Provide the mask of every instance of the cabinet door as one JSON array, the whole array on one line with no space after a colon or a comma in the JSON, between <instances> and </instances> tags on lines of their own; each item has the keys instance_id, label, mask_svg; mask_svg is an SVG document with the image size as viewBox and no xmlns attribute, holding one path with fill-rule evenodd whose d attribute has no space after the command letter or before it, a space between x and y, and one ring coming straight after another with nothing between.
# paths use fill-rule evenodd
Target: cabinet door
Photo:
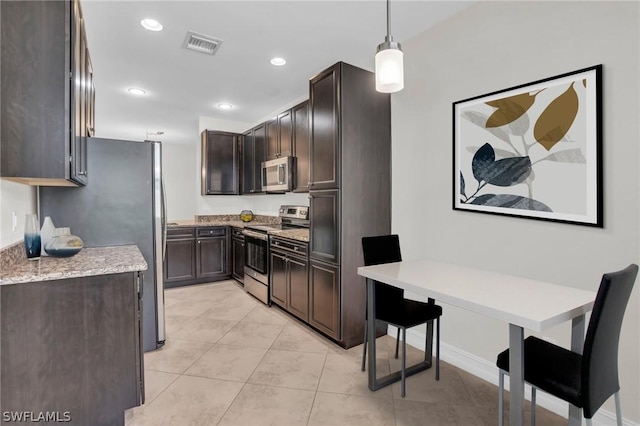
<instances>
[{"instance_id":1,"label":"cabinet door","mask_svg":"<svg viewBox=\"0 0 640 426\"><path fill-rule=\"evenodd\" d=\"M169 283L179 281L191 280L196 278L195 263L195 238L187 238L185 239L168 239L166 243L166 252L164 264L164 279L165 283Z\"/></svg>"},{"instance_id":2,"label":"cabinet door","mask_svg":"<svg viewBox=\"0 0 640 426\"><path fill-rule=\"evenodd\" d=\"M278 157L288 156L292 156L292 139L293 135L292 120L292 114L291 110L288 110L278 115L277 119L278 123L277 125L278 133Z\"/></svg>"},{"instance_id":3,"label":"cabinet door","mask_svg":"<svg viewBox=\"0 0 640 426\"><path fill-rule=\"evenodd\" d=\"M289 257L288 268L289 283L288 286L287 310L306 322L309 320L309 287L308 282L309 278L308 265L308 260L294 257Z\"/></svg>"},{"instance_id":4,"label":"cabinet door","mask_svg":"<svg viewBox=\"0 0 640 426\"><path fill-rule=\"evenodd\" d=\"M309 324L333 338L340 341L340 288L339 267L311 260L309 267Z\"/></svg>"},{"instance_id":5,"label":"cabinet door","mask_svg":"<svg viewBox=\"0 0 640 426\"><path fill-rule=\"evenodd\" d=\"M127 409L138 405L139 394L138 367L143 361L137 345L137 294L134 273L122 273L4 286L0 287L0 333L2 337L1 387L3 412L20 412L31 409L41 412L58 412L69 411L74 425L106 425L123 424L123 413ZM39 424L26 421L15 424Z\"/></svg>"},{"instance_id":6,"label":"cabinet door","mask_svg":"<svg viewBox=\"0 0 640 426\"><path fill-rule=\"evenodd\" d=\"M202 132L202 185L201 189L202 195L235 195L239 194L239 184L237 135L232 133L212 131L206 130Z\"/></svg>"},{"instance_id":7,"label":"cabinet door","mask_svg":"<svg viewBox=\"0 0 640 426\"><path fill-rule=\"evenodd\" d=\"M254 181L253 188L255 193L262 193L262 164L266 159L266 127L264 123L254 128L254 155L255 159L254 170Z\"/></svg>"},{"instance_id":8,"label":"cabinet door","mask_svg":"<svg viewBox=\"0 0 640 426\"><path fill-rule=\"evenodd\" d=\"M255 180L254 175L256 171L254 149L254 134L253 129L242 135L242 185L241 194L248 194L253 193L255 189L254 186Z\"/></svg>"},{"instance_id":9,"label":"cabinet door","mask_svg":"<svg viewBox=\"0 0 640 426\"><path fill-rule=\"evenodd\" d=\"M339 263L340 255L340 207L339 190L326 190L324 191L311 191L309 196L310 202L309 214L310 222L310 258L335 263Z\"/></svg>"},{"instance_id":10,"label":"cabinet door","mask_svg":"<svg viewBox=\"0 0 640 426\"><path fill-rule=\"evenodd\" d=\"M266 159L271 160L277 158L279 154L278 127L277 117L270 120L265 123L266 131Z\"/></svg>"},{"instance_id":11,"label":"cabinet door","mask_svg":"<svg viewBox=\"0 0 640 426\"><path fill-rule=\"evenodd\" d=\"M232 238L232 275L237 281L243 282L244 276L244 241L240 239Z\"/></svg>"},{"instance_id":12,"label":"cabinet door","mask_svg":"<svg viewBox=\"0 0 640 426\"><path fill-rule=\"evenodd\" d=\"M283 254L274 251L270 253L270 274L271 296L271 301L286 309L287 307L287 262L287 257Z\"/></svg>"},{"instance_id":13,"label":"cabinet door","mask_svg":"<svg viewBox=\"0 0 640 426\"><path fill-rule=\"evenodd\" d=\"M306 101L292 108L293 132L293 154L295 157L295 175L293 192L308 192L310 180L309 173L309 102Z\"/></svg>"},{"instance_id":14,"label":"cabinet door","mask_svg":"<svg viewBox=\"0 0 640 426\"><path fill-rule=\"evenodd\" d=\"M73 76L73 93L72 97L74 105L73 114L73 131L71 135L71 149L70 178L78 183L87 184L87 140L88 106L90 99L90 93L87 84L90 62L86 40L85 28L79 1L73 2L74 14L72 34Z\"/></svg>"},{"instance_id":15,"label":"cabinet door","mask_svg":"<svg viewBox=\"0 0 640 426\"><path fill-rule=\"evenodd\" d=\"M226 263L227 259L226 248L226 237L215 237L211 238L198 238L196 250L196 274L197 278L216 277L227 275L227 268Z\"/></svg>"},{"instance_id":16,"label":"cabinet door","mask_svg":"<svg viewBox=\"0 0 640 426\"><path fill-rule=\"evenodd\" d=\"M311 189L330 189L339 188L339 148L340 144L338 119L339 115L338 93L339 83L339 63L337 65L321 73L310 81L310 120L311 132L310 155L311 160L310 167L310 173Z\"/></svg>"}]
</instances>

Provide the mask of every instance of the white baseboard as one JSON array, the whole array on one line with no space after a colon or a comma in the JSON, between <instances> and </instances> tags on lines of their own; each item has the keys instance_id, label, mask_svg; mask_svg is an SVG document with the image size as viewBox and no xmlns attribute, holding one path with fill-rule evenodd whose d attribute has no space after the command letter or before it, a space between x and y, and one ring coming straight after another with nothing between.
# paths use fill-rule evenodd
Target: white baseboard
<instances>
[{"instance_id":1,"label":"white baseboard","mask_svg":"<svg viewBox=\"0 0 640 426\"><path fill-rule=\"evenodd\" d=\"M440 359L497 386L499 374L498 369L495 364L463 350L445 343L441 339L440 348ZM536 393L536 404L563 417L568 418L568 404L560 399L541 391ZM592 420L594 426L616 426L616 417L615 413L600 409L594 416ZM407 344L424 351L424 346L425 338L424 334L408 328L406 335ZM639 424L627 419L623 419L623 426L640 426ZM525 385L525 396L528 401L531 397L531 386ZM396 337L396 328L392 326L388 326L388 334L394 338ZM509 390L509 380L507 375L505 381L505 388ZM583 425L587 424L583 419Z\"/></svg>"}]
</instances>

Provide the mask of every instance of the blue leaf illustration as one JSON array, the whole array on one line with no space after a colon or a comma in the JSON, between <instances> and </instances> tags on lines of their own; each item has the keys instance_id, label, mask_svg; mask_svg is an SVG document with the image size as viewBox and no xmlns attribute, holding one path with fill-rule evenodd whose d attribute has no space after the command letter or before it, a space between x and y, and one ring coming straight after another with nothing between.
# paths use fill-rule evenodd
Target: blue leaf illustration
<instances>
[{"instance_id":1,"label":"blue leaf illustration","mask_svg":"<svg viewBox=\"0 0 640 426\"><path fill-rule=\"evenodd\" d=\"M485 143L484 145L477 150L472 160L472 171L475 178L480 184L483 181L488 181L486 178L488 170L495 161L495 153L492 147L489 143Z\"/></svg>"},{"instance_id":2,"label":"blue leaf illustration","mask_svg":"<svg viewBox=\"0 0 640 426\"><path fill-rule=\"evenodd\" d=\"M476 198L469 204L508 208L528 210L552 212L552 209L543 203L533 199L525 197L506 194L487 194Z\"/></svg>"},{"instance_id":3,"label":"blue leaf illustration","mask_svg":"<svg viewBox=\"0 0 640 426\"><path fill-rule=\"evenodd\" d=\"M465 188L465 181L462 172L460 172L460 194L466 197Z\"/></svg>"},{"instance_id":4,"label":"blue leaf illustration","mask_svg":"<svg viewBox=\"0 0 640 426\"><path fill-rule=\"evenodd\" d=\"M479 183L486 182L493 185L506 187L515 185L524 182L531 172L531 162L529 157L514 157L506 158L495 161L495 152L493 148L490 144L486 143L476 151L472 161L472 169L474 176Z\"/></svg>"}]
</instances>

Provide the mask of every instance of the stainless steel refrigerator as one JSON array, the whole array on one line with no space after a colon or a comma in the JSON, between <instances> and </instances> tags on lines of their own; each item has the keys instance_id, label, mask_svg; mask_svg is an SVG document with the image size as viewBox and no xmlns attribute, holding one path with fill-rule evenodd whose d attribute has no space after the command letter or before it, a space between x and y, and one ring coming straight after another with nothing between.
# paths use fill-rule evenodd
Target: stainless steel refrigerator
<instances>
[{"instance_id":1,"label":"stainless steel refrigerator","mask_svg":"<svg viewBox=\"0 0 640 426\"><path fill-rule=\"evenodd\" d=\"M144 272L143 298L143 343L145 352L163 346L165 339L163 266L166 227L165 202L162 178L162 149L160 142L140 142L94 138L88 138L87 151L88 184L83 187L39 187L40 219L50 216L56 227L70 227L72 233L82 239L85 247L96 247L134 244L138 246L148 265L148 270Z\"/></svg>"}]
</instances>

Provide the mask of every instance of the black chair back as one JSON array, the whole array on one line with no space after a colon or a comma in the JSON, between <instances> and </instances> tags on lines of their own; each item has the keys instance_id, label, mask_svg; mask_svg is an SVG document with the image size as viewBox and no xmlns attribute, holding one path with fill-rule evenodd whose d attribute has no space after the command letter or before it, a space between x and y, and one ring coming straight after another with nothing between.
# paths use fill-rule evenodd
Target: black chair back
<instances>
[{"instance_id":1,"label":"black chair back","mask_svg":"<svg viewBox=\"0 0 640 426\"><path fill-rule=\"evenodd\" d=\"M402 261L398 234L367 237L362 237L362 242L364 262L365 266L369 266ZM404 296L404 290L382 283L376 281L376 307L382 309L390 308L390 304L395 300L401 301Z\"/></svg>"},{"instance_id":2,"label":"black chair back","mask_svg":"<svg viewBox=\"0 0 640 426\"><path fill-rule=\"evenodd\" d=\"M620 271L604 274L595 300L584 343L582 371L583 409L585 418L591 418L603 403L612 395L619 390L618 371L618 344L624 314L638 271L638 265L633 264Z\"/></svg>"}]
</instances>

